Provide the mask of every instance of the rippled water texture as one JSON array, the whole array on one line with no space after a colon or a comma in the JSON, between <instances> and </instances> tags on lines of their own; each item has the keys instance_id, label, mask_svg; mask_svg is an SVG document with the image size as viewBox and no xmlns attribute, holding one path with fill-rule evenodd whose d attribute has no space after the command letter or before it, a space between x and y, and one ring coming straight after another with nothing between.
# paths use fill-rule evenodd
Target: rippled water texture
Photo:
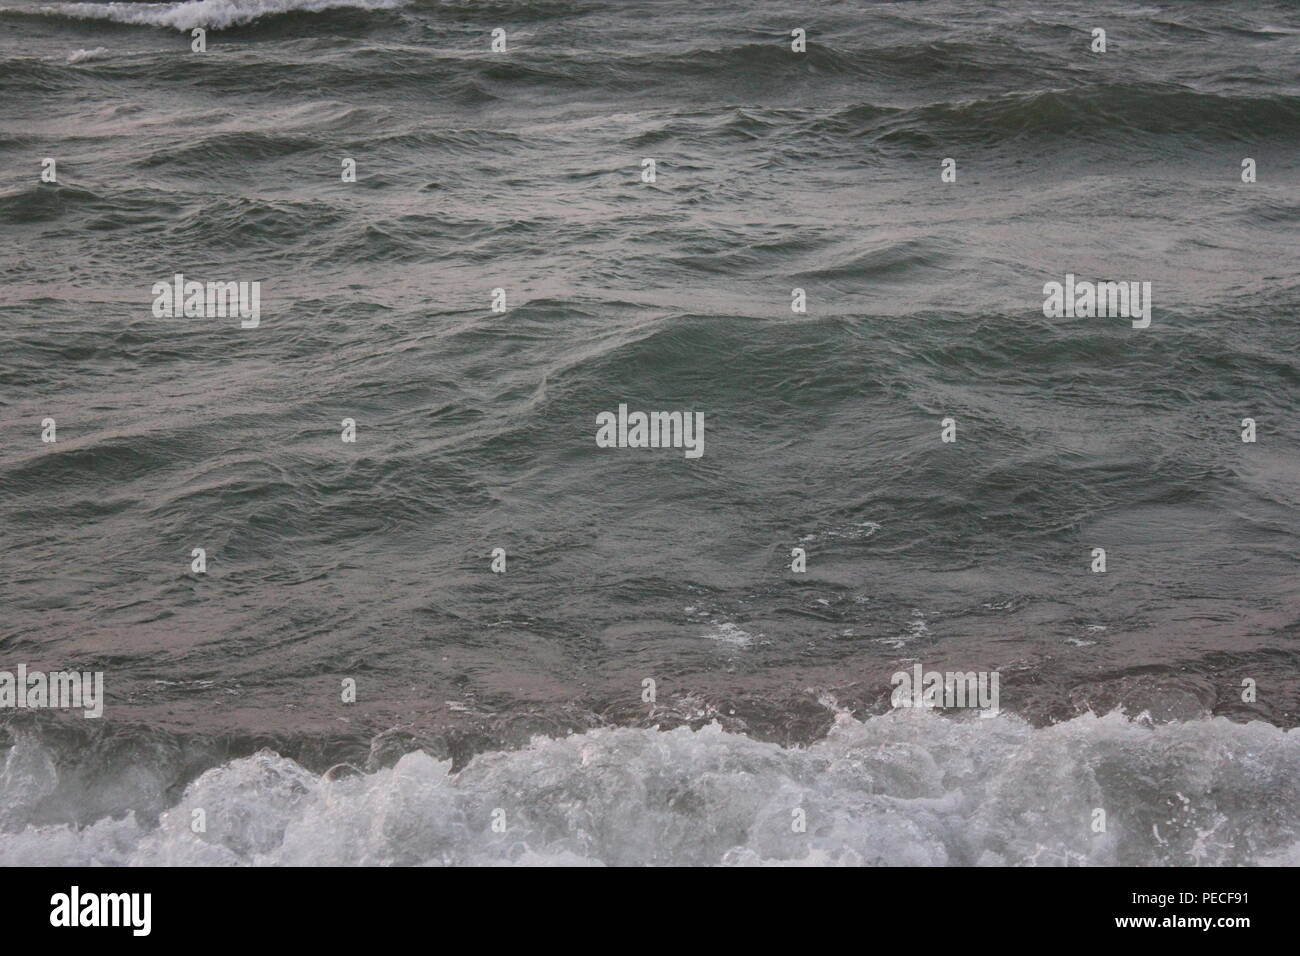
<instances>
[{"instance_id":1,"label":"rippled water texture","mask_svg":"<svg viewBox=\"0 0 1300 956\"><path fill-rule=\"evenodd\" d=\"M57 4L0 0L0 668L104 670L105 718L4 713L0 862L28 861L51 839L65 861L143 862L1282 862L1295 843L1300 491L1300 14L1293 2L1064 3L337 2L289 0ZM892 673L918 663L941 670L1000 672L1002 718L971 721L887 714ZM703 412L706 454L595 447L596 414L618 408ZM1151 282L1151 327L1118 318L1045 318L1043 284L1066 276ZM261 282L261 320L154 317L151 287L174 276ZM201 841L183 828L191 801L254 801L258 826ZM1097 843L1074 831L1096 792L1131 809L1129 842ZM511 839L493 842L478 812L514 787L531 794ZM795 791L822 802L824 829L799 848L781 841ZM1051 777L1046 814L1015 802ZM58 185L40 183L42 158L57 158ZM191 53L191 28L207 28L207 53ZM1107 549L1107 573L1090 573L1093 548ZM807 550L807 574L790 573L794 547ZM1090 52L1092 28L1107 30L1107 53ZM386 821L359 843L347 828Z\"/></svg>"}]
</instances>

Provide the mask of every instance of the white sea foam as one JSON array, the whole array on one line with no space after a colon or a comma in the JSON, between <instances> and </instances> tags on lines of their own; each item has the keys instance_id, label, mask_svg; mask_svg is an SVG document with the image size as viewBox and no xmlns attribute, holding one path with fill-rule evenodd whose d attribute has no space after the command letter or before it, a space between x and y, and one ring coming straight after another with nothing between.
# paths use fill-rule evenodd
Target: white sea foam
<instances>
[{"instance_id":1,"label":"white sea foam","mask_svg":"<svg viewBox=\"0 0 1300 956\"><path fill-rule=\"evenodd\" d=\"M103 47L98 47L89 50L85 49L78 49L67 56L66 62L73 64L98 59L107 54L108 50Z\"/></svg>"},{"instance_id":2,"label":"white sea foam","mask_svg":"<svg viewBox=\"0 0 1300 956\"><path fill-rule=\"evenodd\" d=\"M704 634L709 639L720 643L738 647L749 647L753 641L753 635L732 622L724 622L717 623Z\"/></svg>"},{"instance_id":3,"label":"white sea foam","mask_svg":"<svg viewBox=\"0 0 1300 956\"><path fill-rule=\"evenodd\" d=\"M194 780L154 825L142 814L106 815L86 826L53 822L79 787L60 787L54 761L35 740L24 739L9 751L0 774L0 864L303 864L713 864L746 865L881 864L1177 865L1300 864L1300 732L1218 718L1154 725L1113 714L1036 728L1013 716L961 722L922 711L902 711L859 721L840 714L827 739L805 749L785 749L710 725L701 730L608 729L535 742L521 751L484 753L455 775L449 763L415 752L378 773L319 776L267 750L217 767ZM195 808L206 812L206 833L190 831ZM1106 810L1107 832L1092 831L1095 808ZM793 832L792 812L806 813L807 832ZM505 833L491 830L496 809L504 810Z\"/></svg>"},{"instance_id":4,"label":"white sea foam","mask_svg":"<svg viewBox=\"0 0 1300 956\"><path fill-rule=\"evenodd\" d=\"M345 8L368 10L391 9L405 5L405 0L189 0L181 3L147 3L125 2L101 3L65 3L42 8L42 12L82 19L106 20L129 25L164 27L186 32L198 27L214 30L246 25L265 16L298 12L315 12Z\"/></svg>"},{"instance_id":5,"label":"white sea foam","mask_svg":"<svg viewBox=\"0 0 1300 956\"><path fill-rule=\"evenodd\" d=\"M840 538L859 539L871 537L882 529L882 525L873 521L864 521L839 529L833 529L805 535L800 538L801 543L819 540L823 538L832 539Z\"/></svg>"}]
</instances>

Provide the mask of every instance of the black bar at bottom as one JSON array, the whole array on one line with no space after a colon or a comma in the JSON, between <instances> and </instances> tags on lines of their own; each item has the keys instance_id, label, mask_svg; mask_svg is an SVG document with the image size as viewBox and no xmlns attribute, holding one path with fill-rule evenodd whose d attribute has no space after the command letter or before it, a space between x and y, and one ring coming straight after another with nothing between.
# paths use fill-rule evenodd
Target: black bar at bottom
<instances>
[{"instance_id":1,"label":"black bar at bottom","mask_svg":"<svg viewBox=\"0 0 1300 956\"><path fill-rule=\"evenodd\" d=\"M339 945L433 932L445 943L447 929L487 931L486 943L515 935L559 945L564 937L608 926L645 943L717 938L730 944L786 926L809 928L809 921L838 934L848 929L872 944L976 943L1036 930L1049 931L1043 941L1105 938L1176 939L1181 945L1195 936L1229 945L1262 928L1276 934L1293 925L1295 915L1281 913L1283 886L1294 874L1282 869L891 869L799 875L791 884L773 873L627 871L617 874L575 870L558 879L525 869L514 871L411 869L152 869L53 868L0 870L0 895L13 938L26 940L29 933L112 938L131 944L152 941L204 945L252 941Z\"/></svg>"}]
</instances>

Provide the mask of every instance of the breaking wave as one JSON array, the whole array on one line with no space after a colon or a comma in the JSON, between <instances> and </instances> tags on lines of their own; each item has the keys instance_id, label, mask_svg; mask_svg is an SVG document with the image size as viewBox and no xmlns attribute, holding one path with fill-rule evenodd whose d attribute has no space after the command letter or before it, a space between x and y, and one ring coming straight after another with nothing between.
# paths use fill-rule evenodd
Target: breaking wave
<instances>
[{"instance_id":1,"label":"breaking wave","mask_svg":"<svg viewBox=\"0 0 1300 956\"><path fill-rule=\"evenodd\" d=\"M404 5L405 0L188 0L180 3L139 3L135 2L91 3L69 3L56 5L39 12L78 19L102 20L129 25L164 27L186 32L196 28L220 30L248 24L266 17L295 13L311 13L341 9L380 10L393 9Z\"/></svg>"},{"instance_id":2,"label":"breaking wave","mask_svg":"<svg viewBox=\"0 0 1300 956\"><path fill-rule=\"evenodd\" d=\"M1223 865L1300 863L1300 734L1260 722L1242 724L1215 717L1161 725L1116 714L1083 717L1039 729L1014 716L954 720L923 712L896 712L859 721L841 713L824 741L790 750L710 725L693 730L601 729L557 739L537 738L524 750L481 753L460 770L419 750L372 774L342 764L319 776L267 749L211 768L192 780L172 806L158 814L124 808L85 825L58 821L92 782L61 780L52 751L33 736L19 737L0 769L0 863L10 865L75 864L216 865L809 865ZM147 802L158 797L132 760L134 779L93 785ZM1093 832L1100 810L1105 812L1105 832Z\"/></svg>"}]
</instances>

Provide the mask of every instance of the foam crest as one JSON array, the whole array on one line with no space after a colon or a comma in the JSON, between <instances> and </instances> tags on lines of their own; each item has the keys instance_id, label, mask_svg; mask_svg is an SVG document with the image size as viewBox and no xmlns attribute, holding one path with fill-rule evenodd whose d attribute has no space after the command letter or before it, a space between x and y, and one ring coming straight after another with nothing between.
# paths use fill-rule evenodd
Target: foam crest
<instances>
[{"instance_id":1,"label":"foam crest","mask_svg":"<svg viewBox=\"0 0 1300 956\"><path fill-rule=\"evenodd\" d=\"M401 7L405 0L189 0L181 3L136 3L132 2L59 4L45 9L55 14L78 19L107 20L121 24L170 28L185 32L198 28L217 30L246 25L267 16L304 12L310 13L339 9L380 10Z\"/></svg>"},{"instance_id":2,"label":"foam crest","mask_svg":"<svg viewBox=\"0 0 1300 956\"><path fill-rule=\"evenodd\" d=\"M1300 863L1300 733L1257 722L1243 725L1219 718L1155 725L1114 714L1036 728L1013 716L960 722L924 712L898 712L859 721L841 715L827 738L808 748L786 749L712 726L692 730L603 729L559 739L537 739L524 750L481 754L460 772L420 751L407 754L391 767L368 775L342 768L319 776L268 750L215 767L193 781L176 804L147 824L147 813L103 817L87 826L22 821L23 816L49 817L39 798L54 791L53 762L35 746L14 746L0 771L2 864L319 865L663 865L1224 865ZM1106 833L1092 832L1097 808L1106 810ZM192 832L197 809L203 811L207 831ZM806 817L806 832L795 832L796 809Z\"/></svg>"}]
</instances>

